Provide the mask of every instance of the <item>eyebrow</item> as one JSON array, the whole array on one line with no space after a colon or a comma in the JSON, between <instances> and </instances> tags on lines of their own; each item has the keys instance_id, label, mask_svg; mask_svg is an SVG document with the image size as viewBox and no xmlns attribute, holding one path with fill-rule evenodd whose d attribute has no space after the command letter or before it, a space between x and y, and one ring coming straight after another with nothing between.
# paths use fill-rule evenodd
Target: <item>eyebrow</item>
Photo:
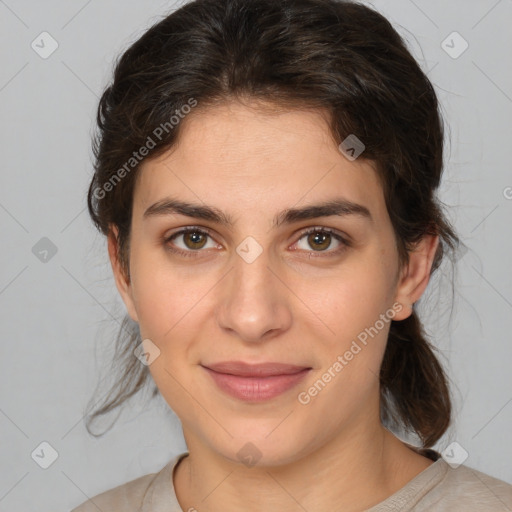
<instances>
[{"instance_id":1,"label":"eyebrow","mask_svg":"<svg viewBox=\"0 0 512 512\"><path fill-rule=\"evenodd\" d=\"M276 215L273 220L273 228L278 227L283 224L291 224L298 221L314 219L319 217L356 215L373 223L372 215L367 207L342 198L336 198L331 200L298 208L291 208L284 210ZM233 217L215 207L182 201L174 198L167 197L149 206L144 212L143 219L159 216L177 214L201 220L213 222L231 228L235 225Z\"/></svg>"}]
</instances>

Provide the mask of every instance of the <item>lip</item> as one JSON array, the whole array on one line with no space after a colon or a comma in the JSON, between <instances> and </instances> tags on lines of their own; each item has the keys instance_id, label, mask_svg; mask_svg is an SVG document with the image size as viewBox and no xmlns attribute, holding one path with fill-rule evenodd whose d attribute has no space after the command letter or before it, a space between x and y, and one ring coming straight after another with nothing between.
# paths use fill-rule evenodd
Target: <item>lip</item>
<instances>
[{"instance_id":1,"label":"lip","mask_svg":"<svg viewBox=\"0 0 512 512\"><path fill-rule=\"evenodd\" d=\"M269 400L280 395L294 387L308 374L311 368L274 362L255 364L251 364L235 361L229 361L220 363L201 365L210 376L220 390L235 398L249 402L260 402Z\"/></svg>"},{"instance_id":2,"label":"lip","mask_svg":"<svg viewBox=\"0 0 512 512\"><path fill-rule=\"evenodd\" d=\"M269 362L254 364L247 363L240 361L227 361L223 362L215 363L204 365L202 366L219 373L227 374L244 377L264 377L295 374L310 367L287 364L276 362Z\"/></svg>"}]
</instances>

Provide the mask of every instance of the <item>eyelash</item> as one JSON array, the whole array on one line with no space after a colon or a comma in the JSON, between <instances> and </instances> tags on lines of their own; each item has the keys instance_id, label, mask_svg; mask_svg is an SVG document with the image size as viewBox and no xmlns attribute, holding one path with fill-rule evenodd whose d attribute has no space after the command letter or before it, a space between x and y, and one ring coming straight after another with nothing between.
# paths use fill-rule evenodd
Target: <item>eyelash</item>
<instances>
[{"instance_id":1,"label":"eyelash","mask_svg":"<svg viewBox=\"0 0 512 512\"><path fill-rule=\"evenodd\" d=\"M343 237L335 231L329 228L321 227L313 227L301 232L299 237L296 243L309 234L318 233L326 233L330 235L339 242L341 243L341 247L335 250L315 251L310 251L310 257L330 257L336 256L345 251L351 245L347 239ZM198 257L201 250L190 250L186 251L176 248L171 245L171 241L181 235L184 235L190 233L195 233L213 238L208 229L191 226L174 233L163 240L167 250L180 256L191 257ZM321 253L329 253L325 256Z\"/></svg>"}]
</instances>

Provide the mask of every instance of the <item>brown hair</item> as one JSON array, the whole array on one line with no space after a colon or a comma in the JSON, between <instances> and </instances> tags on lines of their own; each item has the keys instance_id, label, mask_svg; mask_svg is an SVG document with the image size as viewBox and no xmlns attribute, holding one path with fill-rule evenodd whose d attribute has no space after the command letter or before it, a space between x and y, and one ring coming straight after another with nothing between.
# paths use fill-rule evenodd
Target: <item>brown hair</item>
<instances>
[{"instance_id":1,"label":"brown hair","mask_svg":"<svg viewBox=\"0 0 512 512\"><path fill-rule=\"evenodd\" d=\"M301 107L318 109L329 113L329 128L338 144L353 133L366 145L362 157L376 162L395 236L401 265L408 263L408 253L425 234L439 235L440 241L432 269L434 273L447 250L453 252L460 240L444 216L436 194L443 168L443 123L433 86L407 49L405 43L386 18L369 7L352 1L320 0L192 0L154 25L124 52L116 62L113 79L100 98L97 116L98 131L93 142L95 171L88 193L88 211L97 228L107 236L112 225L118 226L118 255L129 279L129 246L133 193L138 167L134 161L126 167L134 152L153 141L148 158L156 157L173 146L182 126L168 121L194 101L202 108L228 100L250 98L285 108ZM415 431L426 448L434 444L448 428L451 416L451 400L446 376L414 312L404 321L392 321L380 375L381 391L381 418L384 423ZM117 339L115 360L122 374L87 424L88 431L92 421L122 404L143 387L151 374L132 354L140 340L138 330L126 316Z\"/></svg>"}]
</instances>

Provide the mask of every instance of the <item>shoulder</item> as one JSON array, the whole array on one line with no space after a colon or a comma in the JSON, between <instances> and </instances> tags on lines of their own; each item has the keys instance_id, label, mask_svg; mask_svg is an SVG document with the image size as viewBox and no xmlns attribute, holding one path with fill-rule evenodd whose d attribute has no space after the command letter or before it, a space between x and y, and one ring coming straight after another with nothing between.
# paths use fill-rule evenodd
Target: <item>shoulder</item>
<instances>
[{"instance_id":1,"label":"shoulder","mask_svg":"<svg viewBox=\"0 0 512 512\"><path fill-rule=\"evenodd\" d=\"M185 454L181 454L172 458L169 463L158 472L145 475L106 491L91 498L72 510L70 512L98 512L99 509L103 512L138 512L142 510L151 510L156 503L163 498L167 500L172 497L174 491L172 481L172 472L176 464Z\"/></svg>"},{"instance_id":2,"label":"shoulder","mask_svg":"<svg viewBox=\"0 0 512 512\"><path fill-rule=\"evenodd\" d=\"M446 467L445 475L435 490L442 500L441 502L452 510L478 510L495 511L512 510L512 485L470 467L462 465L454 469L443 461L443 463Z\"/></svg>"},{"instance_id":3,"label":"shoulder","mask_svg":"<svg viewBox=\"0 0 512 512\"><path fill-rule=\"evenodd\" d=\"M79 506L70 512L96 512L100 510L104 512L133 512L140 510L146 494L151 485L158 473L154 473L140 477L90 498Z\"/></svg>"},{"instance_id":4,"label":"shoulder","mask_svg":"<svg viewBox=\"0 0 512 512\"><path fill-rule=\"evenodd\" d=\"M447 463L443 458L439 457L436 461L410 481L406 486L384 501L372 508L367 512L499 512L512 511L512 485L467 466L462 465L454 468Z\"/></svg>"},{"instance_id":5,"label":"shoulder","mask_svg":"<svg viewBox=\"0 0 512 512\"><path fill-rule=\"evenodd\" d=\"M413 448L421 454L436 461L406 487L416 495L416 499L412 498L412 503L417 503L417 509L413 506L412 510L431 510L435 507L435 511L462 511L466 512L481 511L485 512L512 510L512 485L482 472L465 465L452 466L437 451L430 449L419 449Z\"/></svg>"}]
</instances>

